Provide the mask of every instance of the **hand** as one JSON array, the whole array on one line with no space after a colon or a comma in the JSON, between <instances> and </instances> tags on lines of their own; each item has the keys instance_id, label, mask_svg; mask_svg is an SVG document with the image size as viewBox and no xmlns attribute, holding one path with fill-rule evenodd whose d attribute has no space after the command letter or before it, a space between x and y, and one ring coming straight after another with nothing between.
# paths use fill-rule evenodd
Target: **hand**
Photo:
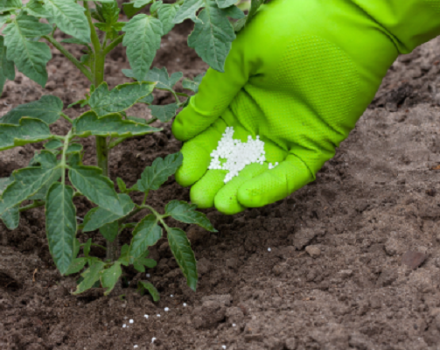
<instances>
[{"instance_id":1,"label":"hand","mask_svg":"<svg viewBox=\"0 0 440 350\"><path fill-rule=\"evenodd\" d=\"M335 153L335 149L347 136L374 96L387 70L398 54L408 52L416 46L440 33L440 17L431 6L440 8L440 1L409 0L402 5L400 0L338 0L330 1L310 0L304 1L275 0L262 7L253 20L237 37L227 58L224 74L210 69L200 84L198 94L191 99L189 105L177 116L172 128L176 138L185 142L182 149L184 160L176 175L177 181L184 186L191 186L191 201L201 208L215 207L226 214L238 213L248 207L260 207L282 199L316 178L315 174ZM235 127L234 138L245 141L250 134L254 139L258 134L265 143L267 164L250 164L226 185L224 181L226 170L208 170L211 155L227 126ZM280 162L276 168L268 170L269 163Z\"/></svg>"}]
</instances>

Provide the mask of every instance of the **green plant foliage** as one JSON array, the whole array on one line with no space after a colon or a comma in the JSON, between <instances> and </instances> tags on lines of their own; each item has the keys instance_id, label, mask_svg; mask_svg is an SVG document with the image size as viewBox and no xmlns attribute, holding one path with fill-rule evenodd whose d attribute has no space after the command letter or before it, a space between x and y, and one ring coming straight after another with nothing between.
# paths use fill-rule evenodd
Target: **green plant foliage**
<instances>
[{"instance_id":1,"label":"green plant foliage","mask_svg":"<svg viewBox=\"0 0 440 350\"><path fill-rule=\"evenodd\" d=\"M42 86L46 85L47 77L47 73L45 66L52 56L49 48L47 44L30 40L48 34L52 31L52 27L46 24L40 23L37 18L21 14L10 22L3 31L5 36L4 43L7 48L7 59L14 62L18 70Z\"/></svg>"},{"instance_id":2,"label":"green plant foliage","mask_svg":"<svg viewBox=\"0 0 440 350\"><path fill-rule=\"evenodd\" d=\"M121 112L131 107L139 100L151 94L154 88L153 84L146 82L138 82L119 85L109 92L108 85L104 82L92 93L88 102L92 110L96 112L99 117L110 113Z\"/></svg>"},{"instance_id":3,"label":"green plant foliage","mask_svg":"<svg viewBox=\"0 0 440 350\"><path fill-rule=\"evenodd\" d=\"M138 284L138 291L142 294L146 293L144 292L147 291L148 291L152 297L154 302L158 302L160 300L160 296L159 293L155 287L149 282L143 281L139 281Z\"/></svg>"},{"instance_id":4,"label":"green plant foliage","mask_svg":"<svg viewBox=\"0 0 440 350\"><path fill-rule=\"evenodd\" d=\"M156 244L158 240L162 237L162 229L159 227L157 218L151 214L141 220L135 228L133 232L133 238L130 249L130 255L135 259L143 256L148 247Z\"/></svg>"},{"instance_id":5,"label":"green plant foliage","mask_svg":"<svg viewBox=\"0 0 440 350\"><path fill-rule=\"evenodd\" d=\"M184 231L178 228L167 228L168 240L170 248L187 281L188 286L195 291L197 283L198 278L195 257L190 245L190 243Z\"/></svg>"},{"instance_id":6,"label":"green plant foliage","mask_svg":"<svg viewBox=\"0 0 440 350\"><path fill-rule=\"evenodd\" d=\"M55 24L65 33L85 42L90 42L90 28L88 24L87 19L84 13L84 8L78 4L77 4L75 0L44 0L45 8L50 15L51 22Z\"/></svg>"},{"instance_id":7,"label":"green plant foliage","mask_svg":"<svg viewBox=\"0 0 440 350\"><path fill-rule=\"evenodd\" d=\"M190 224L196 224L204 228L209 231L213 232L217 232L212 225L206 216L206 215L200 212L196 211L197 206L193 204L189 204L184 201L173 200L167 204L165 208L166 213L170 215L175 219L182 222Z\"/></svg>"},{"instance_id":8,"label":"green plant foliage","mask_svg":"<svg viewBox=\"0 0 440 350\"><path fill-rule=\"evenodd\" d=\"M234 23L234 29L237 33L239 31L247 25L253 18L256 14L258 10L266 1L267 0L251 0L251 6L250 8L247 16L238 20L238 21Z\"/></svg>"},{"instance_id":9,"label":"green plant foliage","mask_svg":"<svg viewBox=\"0 0 440 350\"><path fill-rule=\"evenodd\" d=\"M82 137L86 137L91 135L100 136L138 136L160 131L160 129L141 124L128 120L123 120L121 114L110 114L100 118L93 111L89 111L82 115L82 116L75 120L75 124L77 136Z\"/></svg>"},{"instance_id":10,"label":"green plant foliage","mask_svg":"<svg viewBox=\"0 0 440 350\"><path fill-rule=\"evenodd\" d=\"M135 78L139 81L143 81L149 70L157 50L160 48L160 44L162 33L163 33L162 24L160 20L144 14L138 14L127 23L123 29L126 33L122 44L127 47L127 56Z\"/></svg>"},{"instance_id":11,"label":"green plant foliage","mask_svg":"<svg viewBox=\"0 0 440 350\"><path fill-rule=\"evenodd\" d=\"M91 209L86 215L84 219L84 225L83 232L88 232L93 231L105 225L113 222L119 219L127 214L133 210L134 204L129 196L125 194L119 194L118 199L123 211L121 215L116 214L103 208L99 207Z\"/></svg>"},{"instance_id":12,"label":"green plant foliage","mask_svg":"<svg viewBox=\"0 0 440 350\"><path fill-rule=\"evenodd\" d=\"M6 79L13 80L15 79L15 74L14 63L10 60L7 59L7 49L5 45L4 44L4 39L1 35L0 38L0 94L1 96ZM0 19L0 28L2 24Z\"/></svg>"},{"instance_id":13,"label":"green plant foliage","mask_svg":"<svg viewBox=\"0 0 440 350\"><path fill-rule=\"evenodd\" d=\"M182 163L183 159L182 153L178 153L172 154L165 157L165 159L159 157L154 160L152 166L145 168L141 176L141 178L137 183L138 189L143 192L151 190L155 190L159 189L162 184L169 178L169 176L173 175Z\"/></svg>"},{"instance_id":14,"label":"green plant foliage","mask_svg":"<svg viewBox=\"0 0 440 350\"><path fill-rule=\"evenodd\" d=\"M134 0L121 6L130 19L127 23L119 22L121 8L115 0L84 1L68 0L0 0L0 94L7 79L15 80L15 68L42 86L47 82L46 64L52 58L48 43L68 59L91 83L80 100L69 105L67 109L77 105L88 110L78 117L72 118L77 113L64 113L64 104L57 96L43 95L39 100L17 106L0 118L0 151L31 143L44 142L44 149L36 151L26 168L15 170L8 178L0 178L0 220L11 230L17 228L20 222L20 212L44 206L47 239L50 253L57 268L62 275L80 274L74 294L79 294L89 289L103 287L105 296L111 293L123 276L125 268L131 266L137 271L144 273L158 264L148 257L150 247L156 245L166 231L171 250L190 287L195 290L197 282L196 259L184 231L167 226L167 220L176 220L188 224L197 224L210 231L216 232L205 215L196 211L195 206L183 201L171 200L161 213L146 203L150 190L157 190L175 173L182 163L183 158L180 152L156 159L144 169L139 180L130 187L120 178L116 179L118 192L109 175L109 150L131 137L142 137L163 130L149 125L156 120L166 123L174 117L180 107L184 107L188 102L179 99L190 97L175 86L184 76L178 71L169 75L166 68L150 68L163 36L178 22L191 17L197 24L188 42L217 70L222 67L234 35L228 18L239 18L243 13L228 0L181 0L170 3L159 0ZM105 59L110 52L121 44L125 46L130 68L122 71L136 82L119 85L110 90L106 81ZM89 160L88 147L83 149L80 139L93 136L96 141L97 166L83 165L82 156ZM74 198L78 197L97 205L83 218L77 216ZM167 92L176 101L165 105L154 105L153 88ZM142 280L137 286L141 294L149 292L155 302L159 300L159 293L151 283ZM127 114L127 110L137 104L145 112L149 108L153 118L146 120L145 115L133 116ZM193 80L183 79L182 87L196 93L202 76L197 76ZM65 44L83 45L83 55L79 60L66 50ZM131 241L119 250L119 233L132 232ZM86 236L82 234L98 230L106 242L106 247L96 244L96 234ZM93 255L92 246L106 251L106 257L102 259ZM61 118L65 119L61 128L50 128ZM58 30L63 33L64 39L58 40ZM61 135L53 134L56 129L63 131Z\"/></svg>"},{"instance_id":15,"label":"green plant foliage","mask_svg":"<svg viewBox=\"0 0 440 350\"><path fill-rule=\"evenodd\" d=\"M172 104L164 105L153 105L148 107L151 111L152 115L157 118L161 121L163 122L167 122L171 120L176 114L178 107L179 106L175 103L170 103Z\"/></svg>"},{"instance_id":16,"label":"green plant foliage","mask_svg":"<svg viewBox=\"0 0 440 350\"><path fill-rule=\"evenodd\" d=\"M187 89L192 91L195 93L199 92L198 91L198 89L203 77L203 75L198 75L192 80L188 79L184 79L182 82L182 85L184 89Z\"/></svg>"},{"instance_id":17,"label":"green plant foliage","mask_svg":"<svg viewBox=\"0 0 440 350\"><path fill-rule=\"evenodd\" d=\"M57 121L62 113L63 105L62 101L58 97L50 95L42 96L40 100L20 105L10 111L0 119L0 123L7 124L19 124L20 119L23 117L29 117L40 120L48 124L51 124Z\"/></svg>"},{"instance_id":18,"label":"green plant foliage","mask_svg":"<svg viewBox=\"0 0 440 350\"><path fill-rule=\"evenodd\" d=\"M70 186L57 182L52 185L48 192L46 202L46 230L50 251L56 265L61 274L67 272L74 258L74 242L77 229L76 224L76 210L73 201L73 190Z\"/></svg>"}]
</instances>

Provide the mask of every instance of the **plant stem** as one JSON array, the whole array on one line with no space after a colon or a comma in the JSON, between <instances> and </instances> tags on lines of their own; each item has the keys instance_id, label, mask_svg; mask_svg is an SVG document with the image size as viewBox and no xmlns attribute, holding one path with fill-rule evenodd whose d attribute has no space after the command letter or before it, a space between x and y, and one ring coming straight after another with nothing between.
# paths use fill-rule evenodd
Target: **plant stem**
<instances>
[{"instance_id":1,"label":"plant stem","mask_svg":"<svg viewBox=\"0 0 440 350\"><path fill-rule=\"evenodd\" d=\"M73 120L65 114L61 112L60 114L63 118L71 123L73 123Z\"/></svg>"},{"instance_id":2,"label":"plant stem","mask_svg":"<svg viewBox=\"0 0 440 350\"><path fill-rule=\"evenodd\" d=\"M89 81L93 82L93 80L91 72L80 62L69 52L58 42L52 37L44 34L43 38L45 39L61 52L64 56L68 59L86 76Z\"/></svg>"},{"instance_id":3,"label":"plant stem","mask_svg":"<svg viewBox=\"0 0 440 350\"><path fill-rule=\"evenodd\" d=\"M123 34L118 37L107 46L106 47L104 50L104 54L106 55L110 52L118 45L122 42L123 39L125 34Z\"/></svg>"},{"instance_id":4,"label":"plant stem","mask_svg":"<svg viewBox=\"0 0 440 350\"><path fill-rule=\"evenodd\" d=\"M92 71L93 75L93 82L96 88L104 81L104 68L106 55L102 48L95 26L93 24L89 7L87 1L83 1L85 12L91 31L91 39L94 51L94 63ZM97 136L96 139L96 144L97 166L101 169L104 176L109 177L108 158L108 152L107 137ZM106 258L112 262L117 260L117 258L119 247L118 240L117 238L112 242L106 240L107 251L106 252Z\"/></svg>"}]
</instances>

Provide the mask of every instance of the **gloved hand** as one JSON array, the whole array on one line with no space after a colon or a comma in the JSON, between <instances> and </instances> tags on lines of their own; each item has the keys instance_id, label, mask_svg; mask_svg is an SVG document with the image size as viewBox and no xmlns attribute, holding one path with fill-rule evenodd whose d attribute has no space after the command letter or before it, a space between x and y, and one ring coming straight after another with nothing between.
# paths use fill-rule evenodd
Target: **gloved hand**
<instances>
[{"instance_id":1,"label":"gloved hand","mask_svg":"<svg viewBox=\"0 0 440 350\"><path fill-rule=\"evenodd\" d=\"M296 0L273 0L268 4L263 6L251 22L237 37L227 59L224 73L209 69L200 85L198 94L191 98L189 105L177 116L172 128L175 137L185 142L182 149L184 160L176 175L177 182L184 186L191 186L190 200L201 208L215 207L225 214L236 214L248 207L259 207L278 201L315 179L315 174L335 153L335 149L347 136L374 96L387 70L399 53L408 53L418 45L440 34L440 0ZM251 164L226 185L223 181L226 170L207 170L211 155L227 126L234 126L234 138L246 141L247 137L259 135L265 144L267 162L280 162L278 166L269 171L268 164Z\"/></svg>"}]
</instances>

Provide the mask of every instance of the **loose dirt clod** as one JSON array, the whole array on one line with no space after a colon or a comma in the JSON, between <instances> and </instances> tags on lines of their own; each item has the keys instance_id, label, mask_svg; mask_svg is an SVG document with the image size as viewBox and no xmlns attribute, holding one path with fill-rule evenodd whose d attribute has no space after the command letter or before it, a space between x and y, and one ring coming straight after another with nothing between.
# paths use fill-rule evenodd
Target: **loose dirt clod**
<instances>
[{"instance_id":1,"label":"loose dirt clod","mask_svg":"<svg viewBox=\"0 0 440 350\"><path fill-rule=\"evenodd\" d=\"M427 259L426 255L420 252L414 251L408 251L402 256L401 260L402 264L406 265L412 269L415 269L424 263L423 262Z\"/></svg>"},{"instance_id":2,"label":"loose dirt clod","mask_svg":"<svg viewBox=\"0 0 440 350\"><path fill-rule=\"evenodd\" d=\"M316 246L307 246L305 249L308 254L313 258L316 258L320 256L321 254L321 250Z\"/></svg>"}]
</instances>

